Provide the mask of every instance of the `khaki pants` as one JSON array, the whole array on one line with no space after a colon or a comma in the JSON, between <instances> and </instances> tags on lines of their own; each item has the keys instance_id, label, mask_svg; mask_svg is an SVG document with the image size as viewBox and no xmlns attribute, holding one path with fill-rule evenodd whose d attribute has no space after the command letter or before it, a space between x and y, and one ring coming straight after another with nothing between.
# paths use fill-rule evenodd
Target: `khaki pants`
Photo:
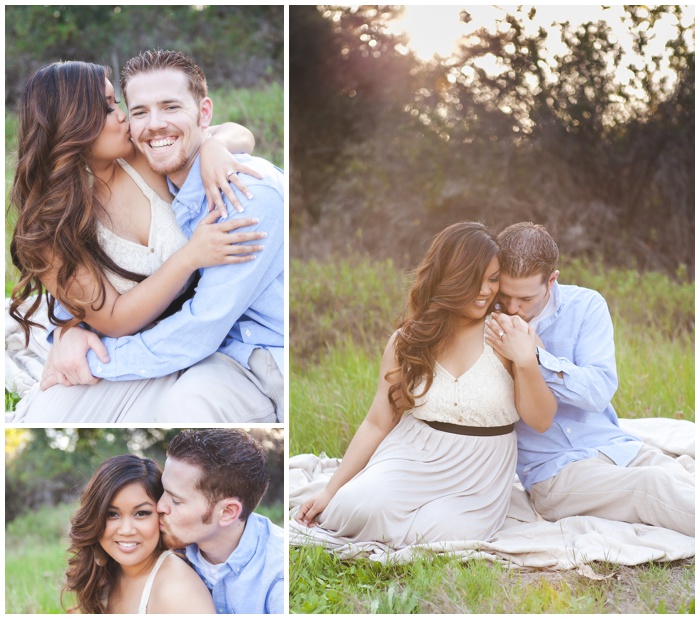
<instances>
[{"instance_id":1,"label":"khaki pants","mask_svg":"<svg viewBox=\"0 0 700 619\"><path fill-rule=\"evenodd\" d=\"M265 349L255 349L249 360L250 370L222 353L214 354L181 373L174 385L170 386L161 399L155 412L155 421L161 423L273 423L284 421L284 379L271 354Z\"/></svg>"},{"instance_id":2,"label":"khaki pants","mask_svg":"<svg viewBox=\"0 0 700 619\"><path fill-rule=\"evenodd\" d=\"M217 352L186 370L160 378L129 381L100 381L94 385L80 385L68 387L56 385L44 392L38 391L19 403L23 411L20 421L28 423L124 423L132 425L145 422L172 423L272 423L284 421L284 380L271 354L263 349L255 349L249 360L250 371L224 354Z\"/></svg>"},{"instance_id":3,"label":"khaki pants","mask_svg":"<svg viewBox=\"0 0 700 619\"><path fill-rule=\"evenodd\" d=\"M120 423L134 425L153 422L154 412L164 395L177 382L177 373L160 378L124 381L108 381L104 379L93 385L77 385L68 387L56 384L45 391L39 391L37 385L19 404L17 410L21 413L17 420L26 423L50 423L54 424L73 423Z\"/></svg>"},{"instance_id":4,"label":"khaki pants","mask_svg":"<svg viewBox=\"0 0 700 619\"><path fill-rule=\"evenodd\" d=\"M644 445L634 460L626 467L617 466L606 455L569 463L553 478L533 484L530 493L533 506L546 520L555 521L568 516L590 515L612 520L658 526L674 530L693 537L695 532L695 477L673 458L654 448Z\"/></svg>"}]
</instances>

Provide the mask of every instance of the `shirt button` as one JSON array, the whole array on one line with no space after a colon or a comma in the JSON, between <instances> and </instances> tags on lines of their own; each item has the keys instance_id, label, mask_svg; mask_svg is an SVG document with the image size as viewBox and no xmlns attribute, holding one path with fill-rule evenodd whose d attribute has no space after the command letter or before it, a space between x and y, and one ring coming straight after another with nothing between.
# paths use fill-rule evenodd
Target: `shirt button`
<instances>
[{"instance_id":1,"label":"shirt button","mask_svg":"<svg viewBox=\"0 0 700 619\"><path fill-rule=\"evenodd\" d=\"M150 248L150 252L153 253L154 253L154 248Z\"/></svg>"},{"instance_id":2,"label":"shirt button","mask_svg":"<svg viewBox=\"0 0 700 619\"><path fill-rule=\"evenodd\" d=\"M567 427L566 430L567 433L571 433L571 428Z\"/></svg>"},{"instance_id":3,"label":"shirt button","mask_svg":"<svg viewBox=\"0 0 700 619\"><path fill-rule=\"evenodd\" d=\"M146 371L145 369L141 369L139 372L139 374L143 376L146 375Z\"/></svg>"},{"instance_id":4,"label":"shirt button","mask_svg":"<svg viewBox=\"0 0 700 619\"><path fill-rule=\"evenodd\" d=\"M103 371L103 367L100 365L99 364L96 368L96 370L98 373L102 373Z\"/></svg>"},{"instance_id":5,"label":"shirt button","mask_svg":"<svg viewBox=\"0 0 700 619\"><path fill-rule=\"evenodd\" d=\"M251 337L252 334L250 330L248 329L246 329L245 333L247 337Z\"/></svg>"}]
</instances>

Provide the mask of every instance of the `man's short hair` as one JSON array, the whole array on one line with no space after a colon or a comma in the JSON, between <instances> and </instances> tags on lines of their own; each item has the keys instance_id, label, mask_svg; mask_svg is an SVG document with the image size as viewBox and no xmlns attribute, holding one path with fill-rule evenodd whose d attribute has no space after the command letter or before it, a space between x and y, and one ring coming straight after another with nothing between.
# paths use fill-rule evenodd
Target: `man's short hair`
<instances>
[{"instance_id":1,"label":"man's short hair","mask_svg":"<svg viewBox=\"0 0 700 619\"><path fill-rule=\"evenodd\" d=\"M183 430L169 443L167 457L185 462L200 469L200 475L196 488L208 498L211 507L220 500L227 498L237 498L243 506L240 519L245 521L259 503L268 487L270 478L267 468L267 456L261 444L244 430L226 428L222 429Z\"/></svg>"},{"instance_id":2,"label":"man's short hair","mask_svg":"<svg viewBox=\"0 0 700 619\"><path fill-rule=\"evenodd\" d=\"M509 226L498 235L497 240L500 250L499 260L501 272L508 276L515 278L526 278L537 274L541 274L545 282L557 267L559 256L558 246L543 226L529 222L522 222Z\"/></svg>"},{"instance_id":3,"label":"man's short hair","mask_svg":"<svg viewBox=\"0 0 700 619\"><path fill-rule=\"evenodd\" d=\"M142 52L127 61L122 71L120 85L125 98L127 98L127 88L129 79L138 74L151 72L159 70L174 69L183 72L187 78L190 92L197 103L207 96L208 89L205 75L198 65L190 58L181 52L156 49Z\"/></svg>"}]
</instances>

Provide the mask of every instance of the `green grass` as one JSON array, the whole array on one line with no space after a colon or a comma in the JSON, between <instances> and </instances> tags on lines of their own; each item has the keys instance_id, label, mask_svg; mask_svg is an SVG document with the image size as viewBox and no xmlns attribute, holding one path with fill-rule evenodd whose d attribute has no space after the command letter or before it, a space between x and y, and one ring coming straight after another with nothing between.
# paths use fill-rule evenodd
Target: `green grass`
<instances>
[{"instance_id":1,"label":"green grass","mask_svg":"<svg viewBox=\"0 0 700 619\"><path fill-rule=\"evenodd\" d=\"M642 613L661 612L694 613L694 560L629 567L593 564L594 571L611 578L593 581L574 572L522 572L479 561L462 562L455 558L433 557L398 566L379 565L366 559L343 561L317 547L290 548L290 610L295 613ZM404 303L409 278L388 262L373 262L367 257L330 260L326 263L292 261L290 272L290 455L313 453L341 457L369 407L375 393L382 351ZM695 385L694 338L694 287L681 272L676 279L657 273L641 274L625 269L606 269L601 264L570 261L562 264L560 281L595 288L606 298L613 314L620 386L612 402L622 418L665 417L694 420Z\"/></svg>"},{"instance_id":2,"label":"green grass","mask_svg":"<svg viewBox=\"0 0 700 619\"><path fill-rule=\"evenodd\" d=\"M60 596L65 570L67 566L67 548L66 535L70 516L75 506L65 504L57 506L43 507L14 520L6 526L5 567L5 613L61 613ZM73 603L71 598L66 597L66 605L69 606Z\"/></svg>"},{"instance_id":3,"label":"green grass","mask_svg":"<svg viewBox=\"0 0 700 619\"><path fill-rule=\"evenodd\" d=\"M282 169L284 162L284 92L282 84L274 82L258 89L217 90L210 93L214 106L214 121L218 123L226 121L232 121L244 125L254 134L256 141L255 155L267 159Z\"/></svg>"},{"instance_id":4,"label":"green grass","mask_svg":"<svg viewBox=\"0 0 700 619\"><path fill-rule=\"evenodd\" d=\"M285 512L285 508L284 504L280 502L270 506L266 505L261 505L256 508L255 512L270 519L275 524L283 528L286 520Z\"/></svg>"},{"instance_id":5,"label":"green grass","mask_svg":"<svg viewBox=\"0 0 700 619\"><path fill-rule=\"evenodd\" d=\"M75 508L75 504L61 504L40 508L19 517L7 524L5 531L5 614L63 613L60 603L60 592L64 582L64 576L67 565L67 532L71 515ZM255 511L268 517L278 525L284 526L285 516L285 506L281 503L270 507L260 507ZM74 598L68 595L64 598L67 608L74 604Z\"/></svg>"},{"instance_id":6,"label":"green grass","mask_svg":"<svg viewBox=\"0 0 700 619\"><path fill-rule=\"evenodd\" d=\"M679 566L652 564L629 569L601 563L595 566L596 573L607 578L603 580L592 580L575 572L521 572L481 560L462 561L442 556L420 558L407 564L385 565L363 559L344 561L318 547L290 548L290 612L302 614L328 613L339 614L382 613L401 614L452 614L635 613L669 612L678 613L694 613L694 562L688 561Z\"/></svg>"},{"instance_id":7,"label":"green grass","mask_svg":"<svg viewBox=\"0 0 700 619\"><path fill-rule=\"evenodd\" d=\"M369 408L375 393L379 372L381 349L374 354L368 353L350 341L325 353L319 363L312 366L302 373L295 373L295 350L290 350L290 361L293 376L290 380L290 414L289 423L290 455L325 452L328 456L341 456Z\"/></svg>"}]
</instances>

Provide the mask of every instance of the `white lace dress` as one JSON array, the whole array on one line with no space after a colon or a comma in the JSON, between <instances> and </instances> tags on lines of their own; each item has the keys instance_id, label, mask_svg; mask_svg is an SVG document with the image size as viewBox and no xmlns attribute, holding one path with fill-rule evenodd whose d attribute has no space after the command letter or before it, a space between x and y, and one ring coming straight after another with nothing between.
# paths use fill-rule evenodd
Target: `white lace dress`
<instances>
[{"instance_id":1,"label":"white lace dress","mask_svg":"<svg viewBox=\"0 0 700 619\"><path fill-rule=\"evenodd\" d=\"M437 364L432 387L415 409L407 413L379 446L365 468L339 490L319 518L323 530L350 542L383 542L397 550L413 544L447 541L489 540L503 525L508 509L517 458L517 442L515 432L493 436L475 436L454 434L434 429L423 420L437 421L470 426L498 426L512 424L519 419L514 404L512 378L489 346L484 343L484 353L468 371L456 378Z\"/></svg>"},{"instance_id":2,"label":"white lace dress","mask_svg":"<svg viewBox=\"0 0 700 619\"><path fill-rule=\"evenodd\" d=\"M152 274L174 253L187 243L187 239L179 227L171 204L162 199L127 162L119 158L118 162L150 201L151 221L147 246L120 237L99 222L97 226L98 240L103 249L116 264L129 271L147 276ZM131 289L136 283L109 271L105 273L109 281L121 295Z\"/></svg>"}]
</instances>

